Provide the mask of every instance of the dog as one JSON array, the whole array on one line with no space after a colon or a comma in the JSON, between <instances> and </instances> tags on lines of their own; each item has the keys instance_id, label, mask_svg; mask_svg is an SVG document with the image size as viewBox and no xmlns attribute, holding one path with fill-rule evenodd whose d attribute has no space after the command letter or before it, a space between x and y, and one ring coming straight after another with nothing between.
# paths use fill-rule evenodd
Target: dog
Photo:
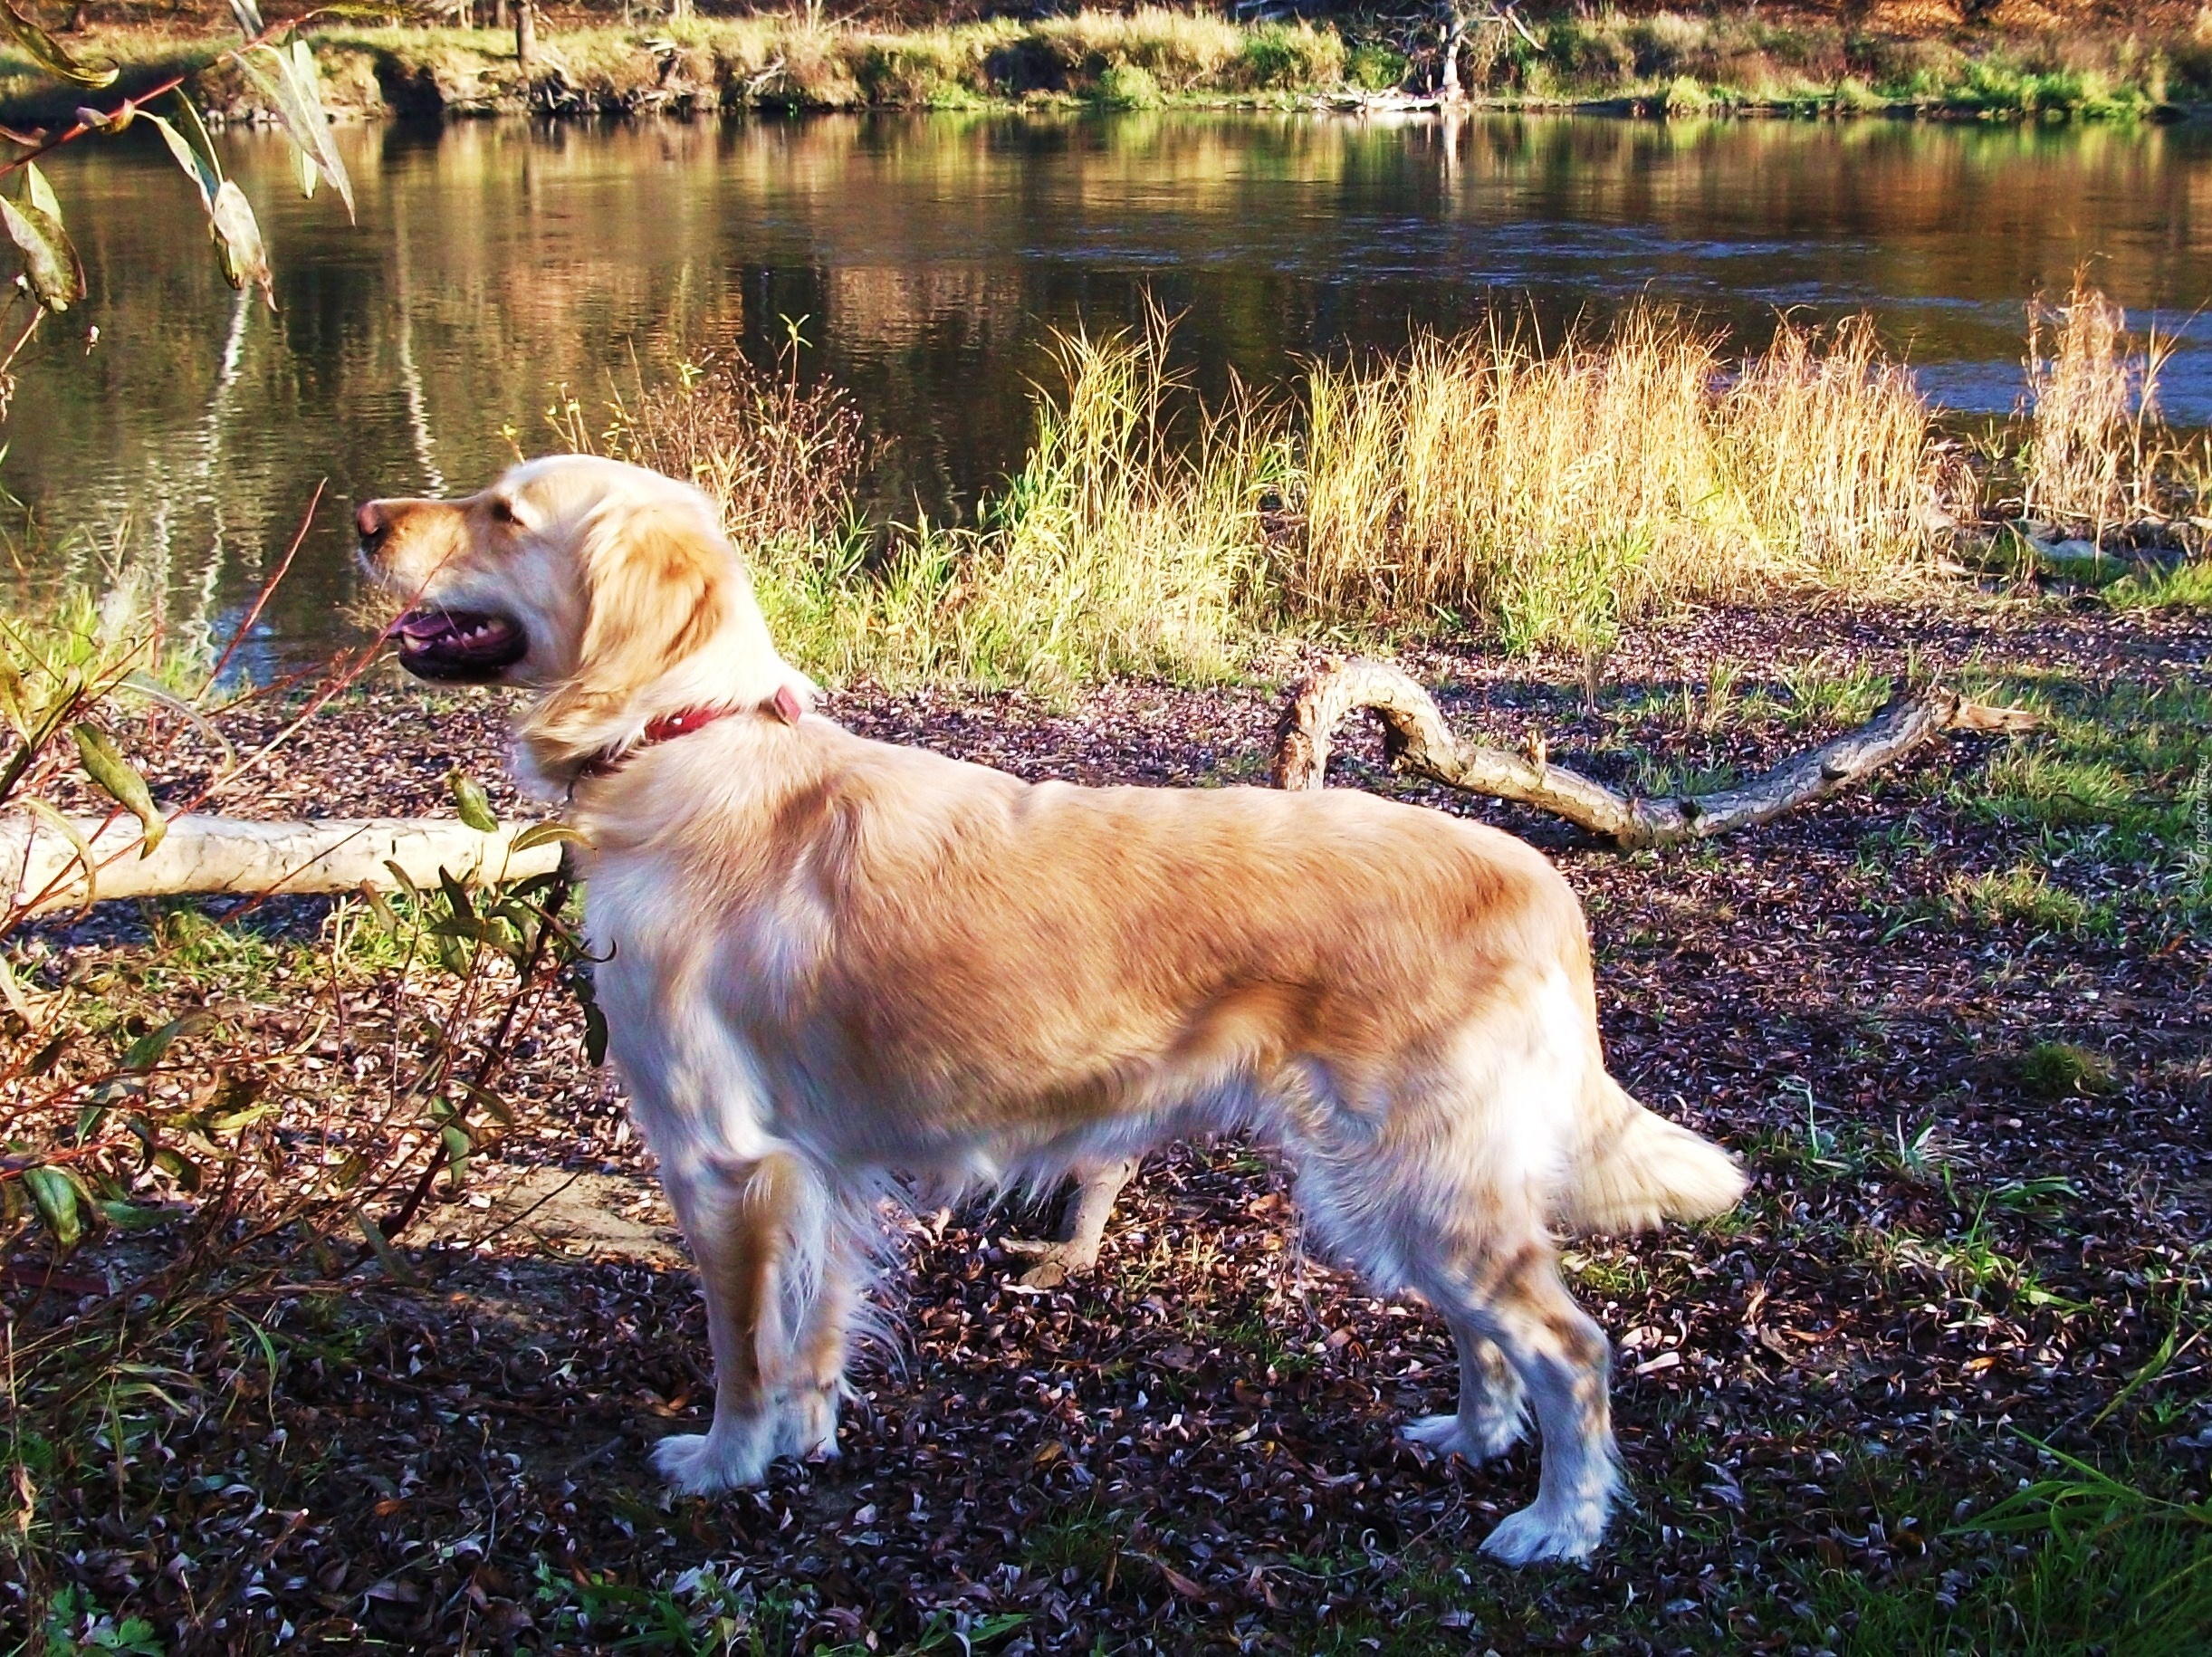
<instances>
[{"instance_id":1,"label":"dog","mask_svg":"<svg viewBox=\"0 0 2212 1657\"><path fill-rule=\"evenodd\" d=\"M661 1441L656 1465L682 1491L707 1493L759 1482L775 1458L833 1454L850 1327L866 1297L876 1198L892 1176L1033 1182L1119 1163L1171 1136L1250 1128L1281 1150L1308 1226L1387 1291L1416 1291L1450 1327L1460 1365L1458 1408L1404 1429L1416 1442L1479 1462L1516 1443L1531 1405L1543 1441L1538 1497L1489 1534L1485 1551L1508 1563L1584 1559L1600 1542L1618 1480L1608 1401L1609 1344L1560 1280L1552 1225L1618 1231L1725 1211L1746 1183L1724 1151L1638 1106L1604 1068L1585 919L1569 886L1535 849L1499 830L1354 790L1092 788L1042 782L855 735L814 710L814 684L781 656L711 502L694 487L600 457L531 460L464 500L372 500L356 513L363 564L407 608L389 630L402 666L423 679L522 686L514 763L524 783L567 804L586 845L587 928L614 1058L702 1278L716 1380L710 1430Z\"/></svg>"}]
</instances>

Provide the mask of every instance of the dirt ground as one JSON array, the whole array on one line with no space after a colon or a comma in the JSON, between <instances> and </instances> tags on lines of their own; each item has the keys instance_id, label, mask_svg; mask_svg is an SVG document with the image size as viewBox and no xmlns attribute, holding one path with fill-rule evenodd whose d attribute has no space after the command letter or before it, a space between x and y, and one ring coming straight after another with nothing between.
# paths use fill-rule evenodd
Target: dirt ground
<instances>
[{"instance_id":1,"label":"dirt ground","mask_svg":"<svg viewBox=\"0 0 2212 1657\"><path fill-rule=\"evenodd\" d=\"M1096 1274L1037 1291L1005 1243L1042 1223L1013 1205L897 1221L883 1341L860 1359L836 1461L777 1467L766 1489L713 1500L671 1499L649 1474L650 1444L704 1422L711 1394L700 1300L618 1095L583 1062L566 1003L530 1033L504 1084L517 1119L390 1257L347 1249L231 1315L178 1337L158 1384L177 1406L118 1413L101 1478L62 1498L46 1566L77 1595L73 1639L140 1615L163 1650L1285 1652L2207 1650L2203 1633L2130 1644L2131 1578L2051 1567L2047 1542L1971 1522L2073 1455L2179 1510L2204 1501L2212 1437L2204 1375L2212 1055L2206 928L2170 886L2206 846L2203 770L2186 773L2212 688L2212 624L2044 601L1867 614L1717 615L1638 634L1613 661L1594 711L1575 671L1446 650L1408 661L1460 723L1614 777L1761 765L1862 716L1877 675L1938 669L2113 730L2127 799L2077 800L2090 735L1960 738L1884 780L1717 846L1623 857L1536 817L1388 777L1371 733L1349 742L1332 780L1486 817L1550 850L1589 906L1611 1067L1640 1097L1741 1153L1756 1184L1736 1216L1637 1240L1571 1240L1571 1281L1617 1343L1614 1407L1632 1500L1593 1566L1506 1573L1474 1551L1496 1519L1534 1496L1535 1447L1475 1469L1399 1443L1398 1425L1453 1398L1450 1344L1424 1308L1379 1300L1300 1246L1286 1187L1267 1153L1239 1142L1159 1154L1125 1196ZM1068 701L847 692L829 710L858 729L1047 779L1202 786L1261 779L1283 684L1223 688L1115 685ZM254 810L444 810L448 764L495 773L502 711L490 695L424 698L378 679L314 723ZM21 1337L98 1309L160 1237L92 1239L42 1293L57 1263L27 1249L10 1263L5 1311ZM109 914L48 934L48 976L148 948L139 921ZM312 1037L333 1089L377 1083L344 1031ZM329 906L302 900L230 923L313 938ZM231 716L235 742L274 723L254 704ZM0 1627L25 1603L0 1588Z\"/></svg>"}]
</instances>

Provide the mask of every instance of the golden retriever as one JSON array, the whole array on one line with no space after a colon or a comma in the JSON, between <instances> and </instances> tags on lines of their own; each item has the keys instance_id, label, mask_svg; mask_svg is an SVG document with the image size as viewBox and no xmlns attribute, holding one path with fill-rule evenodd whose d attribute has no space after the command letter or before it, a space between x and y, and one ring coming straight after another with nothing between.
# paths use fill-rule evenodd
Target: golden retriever
<instances>
[{"instance_id":1,"label":"golden retriever","mask_svg":"<svg viewBox=\"0 0 2212 1657\"><path fill-rule=\"evenodd\" d=\"M1448 1323L1462 1365L1457 1411L1411 1424L1412 1440L1479 1461L1515 1443L1530 1403L1543 1437L1539 1496L1484 1543L1506 1562L1583 1558L1600 1542L1617 1478L1607 1394L1608 1343L1561 1284L1550 1225L1622 1230L1727 1209L1745 1182L1719 1148L1641 1108L1604 1070L1585 923L1571 888L1535 849L1493 829L1353 790L1097 789L1044 783L855 735L811 710L812 684L781 657L711 503L693 487L604 459L558 455L522 465L468 499L372 501L356 514L366 567L410 608L391 630L403 665L426 678L522 685L517 771L570 809L587 842L588 925L616 1060L702 1275L717 1384L710 1431L662 1441L656 1463L683 1490L704 1493L759 1481L774 1458L832 1453L850 1323L866 1292L872 1195L888 1174L1004 1181L1104 1166L1173 1135L1250 1128L1282 1149L1312 1228L1387 1289L1417 1291Z\"/></svg>"}]
</instances>

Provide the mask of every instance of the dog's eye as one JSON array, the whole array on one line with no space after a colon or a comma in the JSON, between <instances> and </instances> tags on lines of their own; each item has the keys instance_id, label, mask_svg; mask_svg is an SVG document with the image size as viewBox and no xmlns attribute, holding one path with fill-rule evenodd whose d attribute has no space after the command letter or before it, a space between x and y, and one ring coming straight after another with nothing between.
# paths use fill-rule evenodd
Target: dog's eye
<instances>
[{"instance_id":1,"label":"dog's eye","mask_svg":"<svg viewBox=\"0 0 2212 1657\"><path fill-rule=\"evenodd\" d=\"M494 498L490 503L489 515L495 523L511 524L517 522L517 517L512 503L503 498Z\"/></svg>"}]
</instances>

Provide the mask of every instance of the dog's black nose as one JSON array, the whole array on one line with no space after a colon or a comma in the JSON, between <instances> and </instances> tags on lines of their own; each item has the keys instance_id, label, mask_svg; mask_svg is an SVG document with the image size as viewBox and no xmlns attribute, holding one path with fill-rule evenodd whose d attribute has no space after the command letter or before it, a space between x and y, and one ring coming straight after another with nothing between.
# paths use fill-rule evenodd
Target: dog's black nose
<instances>
[{"instance_id":1,"label":"dog's black nose","mask_svg":"<svg viewBox=\"0 0 2212 1657\"><path fill-rule=\"evenodd\" d=\"M372 501L360 505L354 516L362 551L372 554L378 550L389 529L389 521L378 503Z\"/></svg>"}]
</instances>

